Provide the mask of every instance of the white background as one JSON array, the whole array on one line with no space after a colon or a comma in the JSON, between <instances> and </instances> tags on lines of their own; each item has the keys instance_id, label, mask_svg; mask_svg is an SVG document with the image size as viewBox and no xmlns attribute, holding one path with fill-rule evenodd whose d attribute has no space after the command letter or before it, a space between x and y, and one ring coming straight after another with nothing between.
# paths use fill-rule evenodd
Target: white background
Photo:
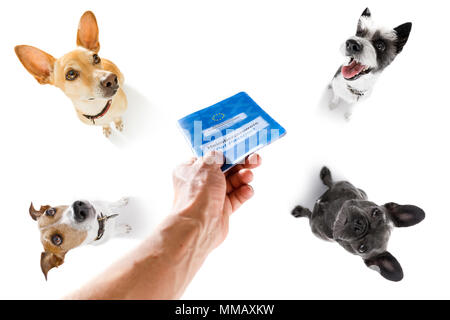
<instances>
[{"instance_id":1,"label":"white background","mask_svg":"<svg viewBox=\"0 0 450 320\"><path fill-rule=\"evenodd\" d=\"M448 1L80 1L2 1L0 9L0 63L1 123L0 298L59 298L87 281L136 245L140 240L118 239L101 246L80 248L67 253L65 264L49 273L46 283L38 265L42 248L37 227L28 214L28 204L67 204L78 198L114 200L126 195L135 197L141 208L135 213L147 218L146 233L150 233L170 211L173 193L170 173L176 164L191 157L191 151L176 126L176 119L244 90L288 130L286 137L261 151L263 166L255 171L255 197L233 216L229 238L208 259L186 292L183 298L204 299L417 298L450 298L448 287L450 283L448 183L450 177L448 143L450 110L448 104ZM403 266L405 277L400 283L389 282L365 267L361 259L346 252L336 244L319 240L311 232L306 219L294 219L289 213L296 204L312 207L315 199L324 191L317 176L323 164L329 166L337 179L347 179L367 192L370 199L380 204L391 201L418 205L426 211L427 217L420 225L393 231L389 248ZM123 136L116 134L109 141L102 136L101 128L86 126L77 119L70 101L59 89L39 85L24 69L14 54L14 45L22 44L34 45L57 57L75 48L76 29L80 17L85 10L94 10L100 27L101 56L114 61L125 75L129 103ZM413 21L412 34L402 53L383 74L369 100L357 107L352 120L347 123L339 112L322 109L319 104L324 89L343 59L339 51L340 44L355 31L358 18L366 6L370 7L374 19L391 28L408 21Z\"/></svg>"}]
</instances>

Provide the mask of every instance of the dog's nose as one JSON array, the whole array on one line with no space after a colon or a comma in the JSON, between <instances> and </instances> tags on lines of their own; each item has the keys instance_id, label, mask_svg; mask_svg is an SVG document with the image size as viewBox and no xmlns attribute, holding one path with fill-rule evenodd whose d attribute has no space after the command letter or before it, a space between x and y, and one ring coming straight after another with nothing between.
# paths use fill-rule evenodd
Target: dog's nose
<instances>
[{"instance_id":1,"label":"dog's nose","mask_svg":"<svg viewBox=\"0 0 450 320\"><path fill-rule=\"evenodd\" d=\"M86 220L88 218L90 210L90 206L84 202L82 201L77 201L72 204L74 215L74 219L78 222L82 222Z\"/></svg>"},{"instance_id":2,"label":"dog's nose","mask_svg":"<svg viewBox=\"0 0 450 320\"><path fill-rule=\"evenodd\" d=\"M346 48L347 52L353 54L353 53L357 53L361 52L362 48L361 44L357 42L357 41L353 39L350 39L346 41Z\"/></svg>"},{"instance_id":3,"label":"dog's nose","mask_svg":"<svg viewBox=\"0 0 450 320\"><path fill-rule=\"evenodd\" d=\"M363 219L359 218L358 218L353 221L353 231L354 231L356 235L360 235L364 233L366 229L367 224L366 223Z\"/></svg>"},{"instance_id":4,"label":"dog's nose","mask_svg":"<svg viewBox=\"0 0 450 320\"><path fill-rule=\"evenodd\" d=\"M116 74L110 73L107 77L102 80L101 81L101 86L104 88L117 88L118 84L118 79Z\"/></svg>"}]
</instances>

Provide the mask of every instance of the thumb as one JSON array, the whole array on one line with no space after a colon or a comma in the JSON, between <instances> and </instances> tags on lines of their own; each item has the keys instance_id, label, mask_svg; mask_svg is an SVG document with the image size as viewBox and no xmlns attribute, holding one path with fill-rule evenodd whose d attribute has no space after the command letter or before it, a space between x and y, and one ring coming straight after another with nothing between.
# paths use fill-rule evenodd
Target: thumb
<instances>
[{"instance_id":1,"label":"thumb","mask_svg":"<svg viewBox=\"0 0 450 320\"><path fill-rule=\"evenodd\" d=\"M224 163L224 157L222 152L218 151L211 151L204 156L202 160L205 164L216 167L220 168Z\"/></svg>"}]
</instances>

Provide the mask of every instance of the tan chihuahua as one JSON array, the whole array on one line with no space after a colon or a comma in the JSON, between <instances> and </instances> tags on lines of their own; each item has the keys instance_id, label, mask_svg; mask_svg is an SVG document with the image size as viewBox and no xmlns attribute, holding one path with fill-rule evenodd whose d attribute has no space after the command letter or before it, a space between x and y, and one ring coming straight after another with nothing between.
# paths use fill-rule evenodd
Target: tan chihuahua
<instances>
[{"instance_id":1,"label":"tan chihuahua","mask_svg":"<svg viewBox=\"0 0 450 320\"><path fill-rule=\"evenodd\" d=\"M77 42L78 48L57 59L43 51L32 46L20 45L15 47L15 51L19 59L24 66L36 79L41 84L51 84L61 89L72 101L79 118L84 124L102 126L104 135L108 138L111 133L111 122L114 122L116 129L122 132L123 128L122 116L127 108L127 97L122 89L124 78L118 68L111 62L98 56L100 47L98 26L95 16L92 12L86 11L80 19L77 36Z\"/></svg>"}]
</instances>

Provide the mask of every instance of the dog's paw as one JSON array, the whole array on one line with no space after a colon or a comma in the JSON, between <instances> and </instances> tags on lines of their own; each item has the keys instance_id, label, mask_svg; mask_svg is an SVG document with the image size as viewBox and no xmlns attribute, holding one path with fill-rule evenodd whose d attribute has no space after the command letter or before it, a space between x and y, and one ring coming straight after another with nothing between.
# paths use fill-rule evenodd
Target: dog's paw
<instances>
[{"instance_id":1,"label":"dog's paw","mask_svg":"<svg viewBox=\"0 0 450 320\"><path fill-rule=\"evenodd\" d=\"M115 127L118 131L122 132L124 127L123 122L121 119L116 121L115 122Z\"/></svg>"},{"instance_id":2,"label":"dog's paw","mask_svg":"<svg viewBox=\"0 0 450 320\"><path fill-rule=\"evenodd\" d=\"M339 104L339 101L338 101L333 100L329 102L328 106L330 110L334 110L334 109L338 108Z\"/></svg>"},{"instance_id":3,"label":"dog's paw","mask_svg":"<svg viewBox=\"0 0 450 320\"><path fill-rule=\"evenodd\" d=\"M127 234L131 233L132 229L133 228L129 225L127 224L123 224L119 226L119 233L122 234Z\"/></svg>"},{"instance_id":4,"label":"dog's paw","mask_svg":"<svg viewBox=\"0 0 450 320\"><path fill-rule=\"evenodd\" d=\"M128 197L124 197L120 199L117 203L118 206L120 207L124 207L128 205L130 198Z\"/></svg>"},{"instance_id":5,"label":"dog's paw","mask_svg":"<svg viewBox=\"0 0 450 320\"><path fill-rule=\"evenodd\" d=\"M328 104L329 109L332 110L333 110L339 107L340 103L340 98L336 96L333 94L334 95L331 99Z\"/></svg>"},{"instance_id":6,"label":"dog's paw","mask_svg":"<svg viewBox=\"0 0 450 320\"><path fill-rule=\"evenodd\" d=\"M109 138L112 132L111 127L109 126L104 126L103 129L103 133L106 138Z\"/></svg>"},{"instance_id":7,"label":"dog's paw","mask_svg":"<svg viewBox=\"0 0 450 320\"><path fill-rule=\"evenodd\" d=\"M352 113L351 112L347 112L344 114L345 120L350 121L352 116Z\"/></svg>"},{"instance_id":8,"label":"dog's paw","mask_svg":"<svg viewBox=\"0 0 450 320\"><path fill-rule=\"evenodd\" d=\"M305 208L301 206L298 206L294 208L291 213L294 217L298 218L303 217L308 217L308 219L311 215L311 211L310 210Z\"/></svg>"}]
</instances>

